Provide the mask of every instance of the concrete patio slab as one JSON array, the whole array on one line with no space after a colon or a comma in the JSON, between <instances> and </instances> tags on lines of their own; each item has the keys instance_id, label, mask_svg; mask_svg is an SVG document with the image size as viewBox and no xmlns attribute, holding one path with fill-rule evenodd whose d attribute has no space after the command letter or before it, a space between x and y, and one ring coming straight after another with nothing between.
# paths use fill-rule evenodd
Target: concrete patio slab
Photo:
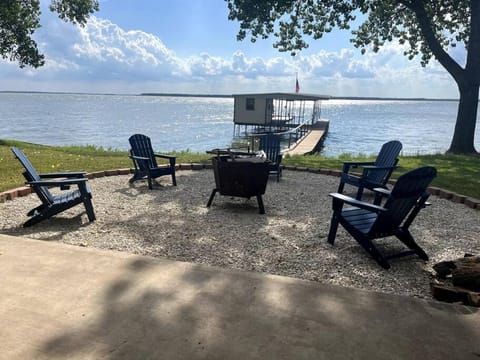
<instances>
[{"instance_id":1,"label":"concrete patio slab","mask_svg":"<svg viewBox=\"0 0 480 360\"><path fill-rule=\"evenodd\" d=\"M285 277L246 272L164 260L124 253L72 246L57 243L0 235L0 359L290 359L480 359L480 317L478 309L405 297L322 284Z\"/></svg>"}]
</instances>

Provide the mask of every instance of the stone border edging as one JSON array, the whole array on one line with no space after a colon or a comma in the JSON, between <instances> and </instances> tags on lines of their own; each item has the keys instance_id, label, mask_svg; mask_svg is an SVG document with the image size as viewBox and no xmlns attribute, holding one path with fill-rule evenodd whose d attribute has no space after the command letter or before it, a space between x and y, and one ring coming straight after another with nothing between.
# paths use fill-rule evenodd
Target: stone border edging
<instances>
[{"instance_id":1,"label":"stone border edging","mask_svg":"<svg viewBox=\"0 0 480 360\"><path fill-rule=\"evenodd\" d=\"M461 203L472 209L480 210L480 200L436 187L429 187L428 190L431 194L451 201L455 203ZM342 172L339 170L320 168L314 168L291 166L283 166L282 169L293 171L307 172L339 177L340 177ZM32 191L29 185L8 190L0 193L0 203L20 197L29 195ZM87 178L91 179L95 178L99 178L107 176L126 175L133 173L134 169L130 168L99 171L87 173ZM177 170L193 170L212 169L212 164L189 163L175 165ZM389 184L395 184L395 180L390 180Z\"/></svg>"}]
</instances>

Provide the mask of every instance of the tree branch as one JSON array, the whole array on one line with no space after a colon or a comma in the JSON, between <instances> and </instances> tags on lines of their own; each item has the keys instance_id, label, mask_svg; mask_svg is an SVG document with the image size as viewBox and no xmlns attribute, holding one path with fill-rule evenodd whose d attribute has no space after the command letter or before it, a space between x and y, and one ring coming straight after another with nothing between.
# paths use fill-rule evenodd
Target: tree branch
<instances>
[{"instance_id":1,"label":"tree branch","mask_svg":"<svg viewBox=\"0 0 480 360\"><path fill-rule=\"evenodd\" d=\"M444 49L436 37L422 0L399 0L399 2L414 12L417 18L421 30L425 40L430 48L435 57L440 63L453 77L458 83L464 76L465 71Z\"/></svg>"}]
</instances>

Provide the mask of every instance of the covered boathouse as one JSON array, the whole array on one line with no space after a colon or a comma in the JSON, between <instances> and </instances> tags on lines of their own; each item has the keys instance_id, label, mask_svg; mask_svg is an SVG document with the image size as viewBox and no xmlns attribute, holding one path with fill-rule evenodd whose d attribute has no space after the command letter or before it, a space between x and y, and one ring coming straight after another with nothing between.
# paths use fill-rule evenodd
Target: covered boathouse
<instances>
[{"instance_id":1,"label":"covered boathouse","mask_svg":"<svg viewBox=\"0 0 480 360\"><path fill-rule=\"evenodd\" d=\"M244 94L234 95L234 136L238 138L249 138L253 144L255 139L266 134L273 133L281 135L284 140L284 152L295 153L295 149L302 149L300 153L312 153L323 140L328 130L328 120L321 118L321 104L323 100L328 100L331 96L294 93L260 93L258 94Z\"/></svg>"}]
</instances>

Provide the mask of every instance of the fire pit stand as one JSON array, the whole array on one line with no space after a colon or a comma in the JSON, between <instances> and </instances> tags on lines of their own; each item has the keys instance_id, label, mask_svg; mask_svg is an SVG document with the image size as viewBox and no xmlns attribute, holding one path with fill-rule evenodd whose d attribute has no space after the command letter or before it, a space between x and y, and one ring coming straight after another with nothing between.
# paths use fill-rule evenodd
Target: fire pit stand
<instances>
[{"instance_id":1,"label":"fire pit stand","mask_svg":"<svg viewBox=\"0 0 480 360\"><path fill-rule=\"evenodd\" d=\"M217 192L226 196L249 198L256 196L259 208L259 213L264 215L265 211L262 196L265 192L269 174L269 161L263 158L255 157L253 153L238 152L227 150L213 150L206 152L217 155L212 159L216 187L212 192L206 207L210 207Z\"/></svg>"}]
</instances>

